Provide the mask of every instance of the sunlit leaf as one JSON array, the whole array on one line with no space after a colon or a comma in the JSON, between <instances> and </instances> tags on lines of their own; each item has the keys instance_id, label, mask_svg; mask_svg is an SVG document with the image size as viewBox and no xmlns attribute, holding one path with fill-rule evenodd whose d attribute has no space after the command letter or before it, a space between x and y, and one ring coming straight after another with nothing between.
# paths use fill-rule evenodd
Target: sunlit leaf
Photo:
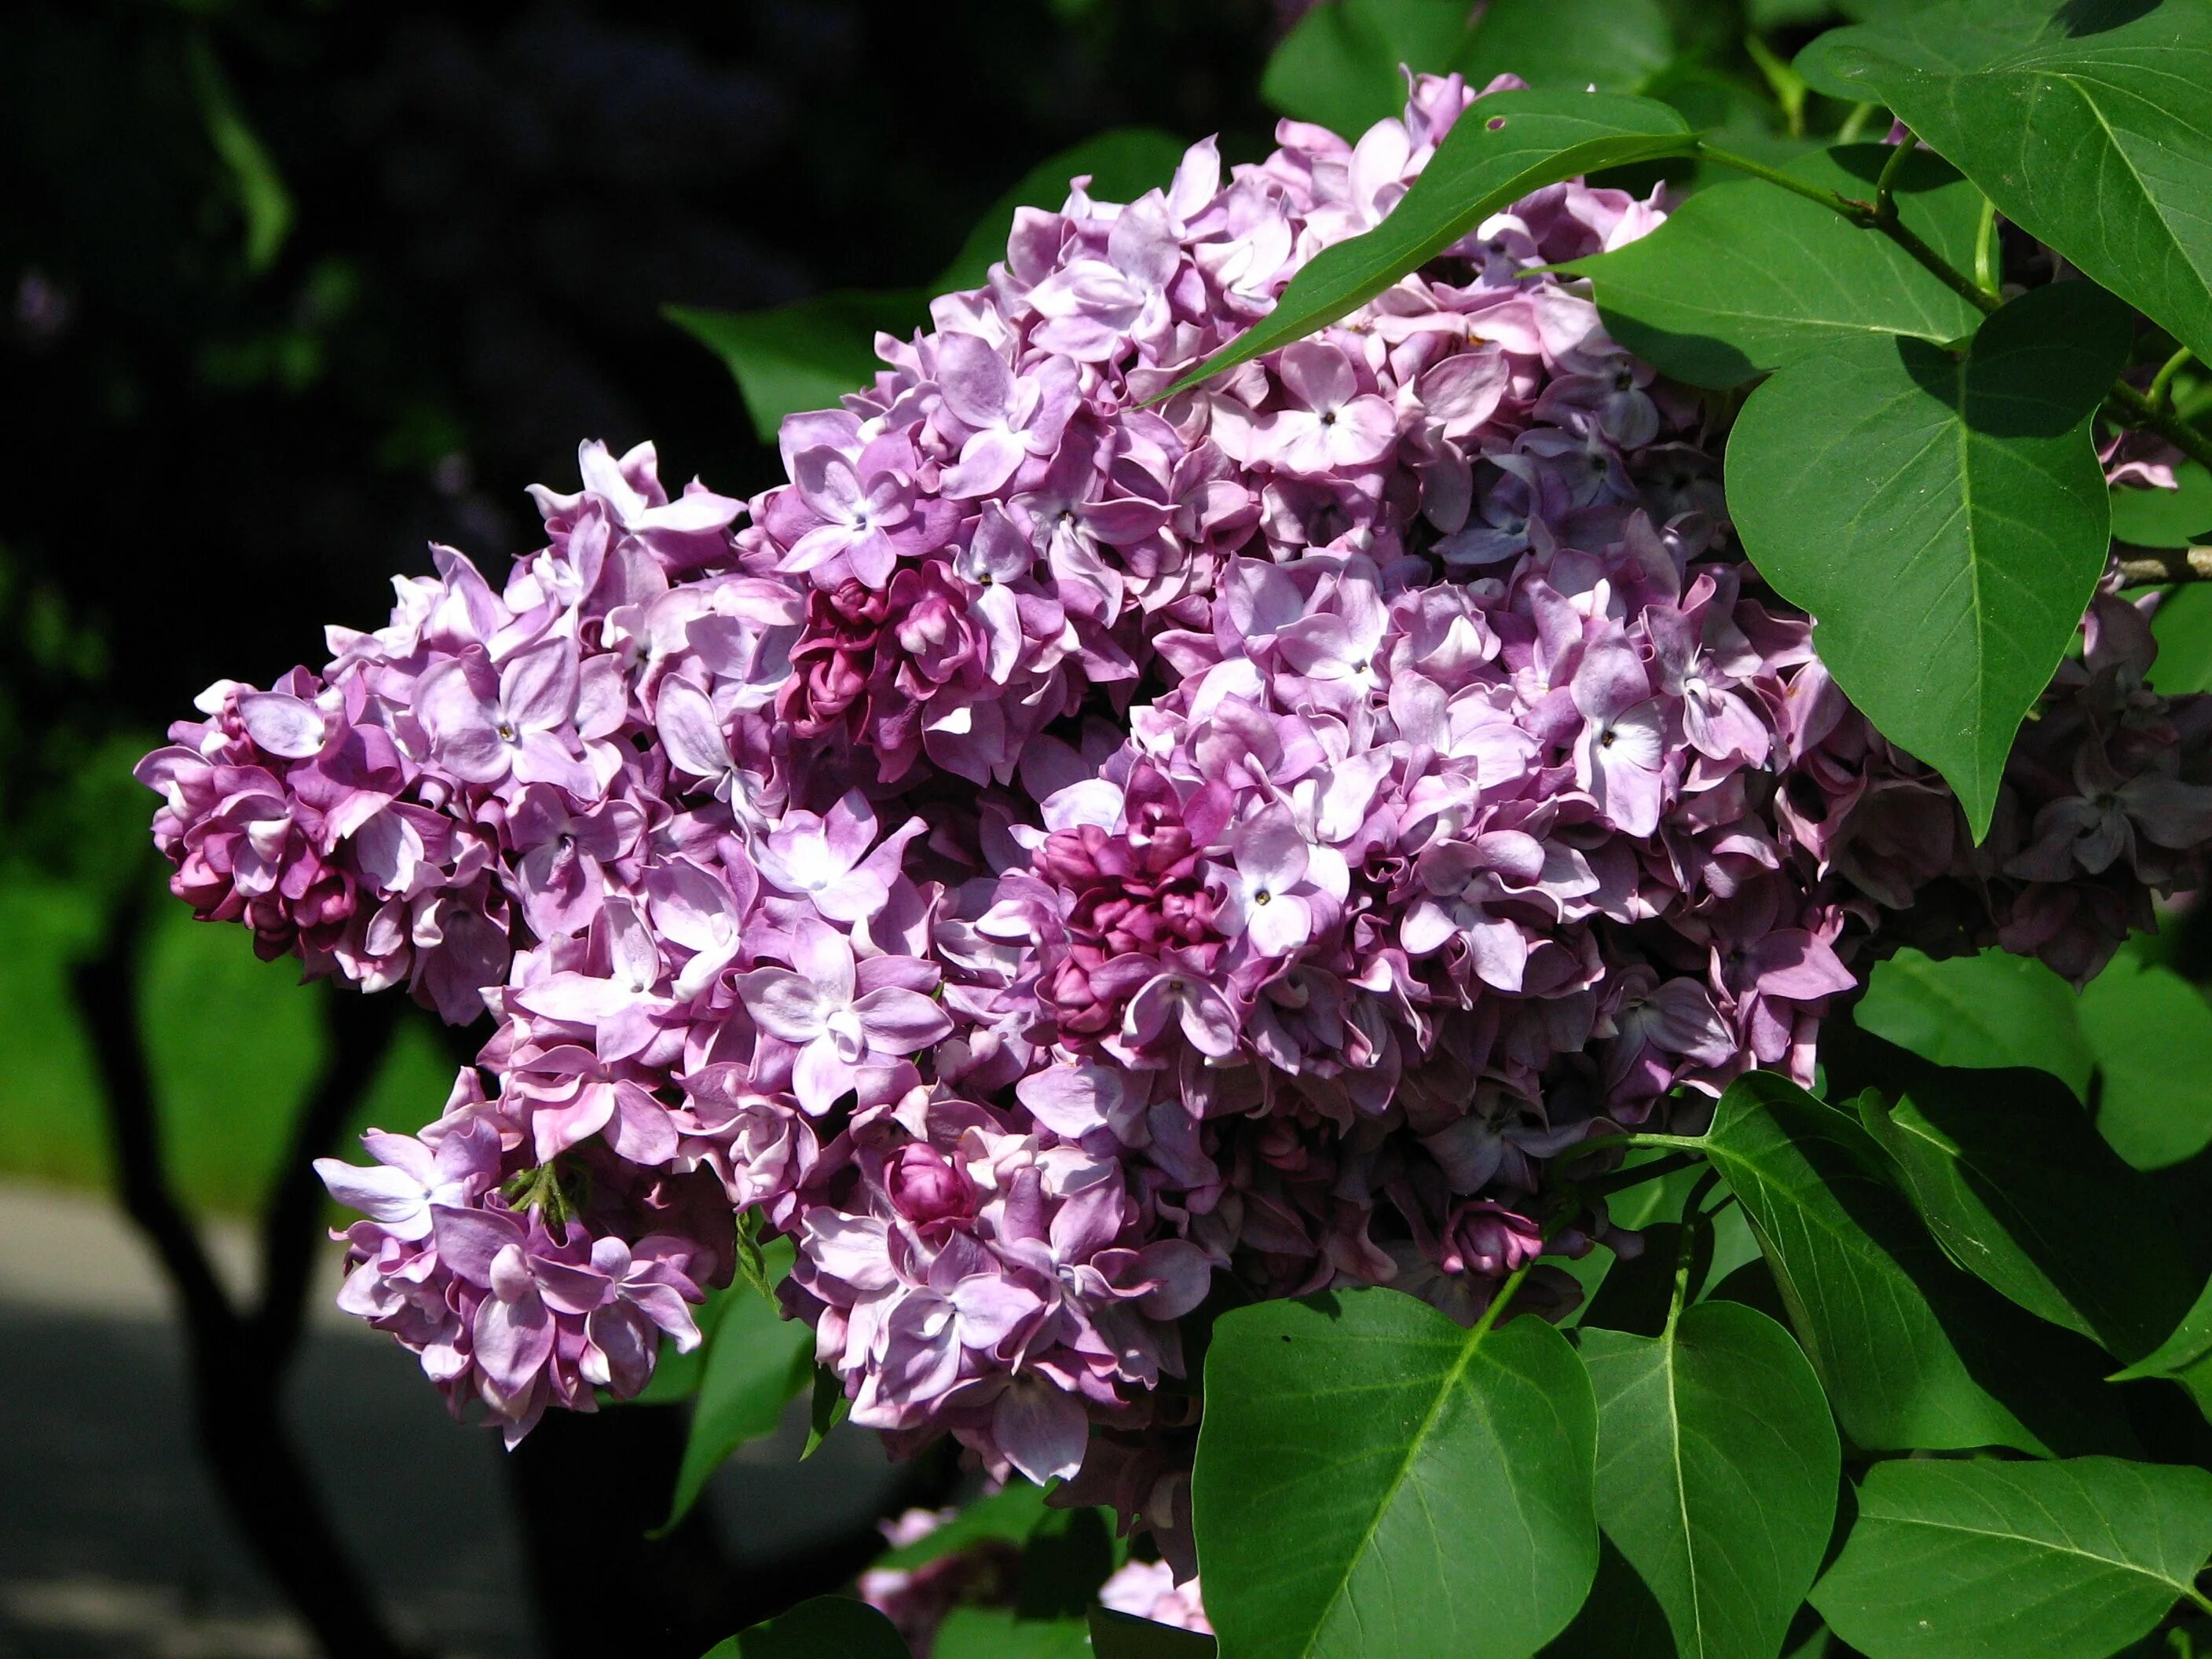
<instances>
[{"instance_id":1,"label":"sunlit leaf","mask_svg":"<svg viewBox=\"0 0 2212 1659\"><path fill-rule=\"evenodd\" d=\"M1656 231L1618 250L1577 262L1569 269L1591 278L1608 331L1624 345L1675 380L1707 386L1730 386L1841 341L1902 335L1943 343L1973 331L1981 313L1886 237L1860 229L1828 208L1759 179L1735 179L1712 185L1681 204ZM1940 160L1923 155L1908 162L1898 196L1900 215L1912 229L1950 256L1972 259L1979 194ZM1868 199L1887 147L1863 143L1807 155L1784 170L1811 185Z\"/></svg>"},{"instance_id":2,"label":"sunlit leaf","mask_svg":"<svg viewBox=\"0 0 2212 1659\"><path fill-rule=\"evenodd\" d=\"M2091 284L2069 282L2030 291L1983 323L1961 356L1911 337L1843 342L1790 364L1750 396L1729 438L1725 475L1729 503L1749 557L1778 592L1816 617L1815 645L1837 682L1885 736L1942 773L1960 798L1977 838L1986 832L2014 732L2072 641L2109 551L2108 508L2089 424L2126 353L2131 329L2124 310Z\"/></svg>"},{"instance_id":3,"label":"sunlit leaf","mask_svg":"<svg viewBox=\"0 0 2212 1659\"><path fill-rule=\"evenodd\" d=\"M2205 361L2212 361L2212 4L2190 0L2147 6L2136 0L1955 0L1824 36L1800 60L1801 71L1822 89L1884 104L1980 186L2008 219L2160 323Z\"/></svg>"},{"instance_id":4,"label":"sunlit leaf","mask_svg":"<svg viewBox=\"0 0 2212 1659\"><path fill-rule=\"evenodd\" d=\"M2100 1071L2096 1127L2120 1156L2139 1169L2160 1169L2186 1160L2212 1144L2212 1008L2200 990L2166 968L2143 963L2132 951L2124 951L2082 992L2078 1005L2078 1019Z\"/></svg>"},{"instance_id":5,"label":"sunlit leaf","mask_svg":"<svg viewBox=\"0 0 2212 1659\"><path fill-rule=\"evenodd\" d=\"M1238 1308L1218 1321L1205 1365L1206 1397L1192 1494L1207 1611L1226 1653L1348 1659L1409 1659L1449 1652L1456 1659L1522 1659L1567 1626L1589 1588L1599 1553L1592 1497L1596 1414L1583 1362L1557 1330L1534 1316L1469 1332L1419 1300L1382 1288Z\"/></svg>"},{"instance_id":6,"label":"sunlit leaf","mask_svg":"<svg viewBox=\"0 0 2212 1659\"><path fill-rule=\"evenodd\" d=\"M1656 1337L1585 1328L1579 1340L1600 1410L1597 1491L1601 1526L1665 1608L1679 1652L1723 1659L1765 1659L1776 1652L1823 1559L1835 1510L1840 1449L1820 1383L1790 1332L1752 1308L1717 1301L1688 1308Z\"/></svg>"},{"instance_id":7,"label":"sunlit leaf","mask_svg":"<svg viewBox=\"0 0 2212 1659\"><path fill-rule=\"evenodd\" d=\"M1858 1489L1857 1516L1839 1557L1814 1589L1811 1599L1833 1631L1870 1659L2102 1659L2148 1631L2190 1589L2212 1547L2212 1474L2200 1469L2091 1457L2060 1462L1917 1460L1878 1463Z\"/></svg>"},{"instance_id":8,"label":"sunlit leaf","mask_svg":"<svg viewBox=\"0 0 2212 1659\"><path fill-rule=\"evenodd\" d=\"M1973 956L1935 959L1908 949L1876 965L1852 1017L1859 1027L1940 1065L1971 1068L2034 1066L2063 1079L2078 1097L2086 1098L2095 1060L2076 1017L2076 994L2068 983L2037 958L1991 949Z\"/></svg>"},{"instance_id":9,"label":"sunlit leaf","mask_svg":"<svg viewBox=\"0 0 2212 1659\"><path fill-rule=\"evenodd\" d=\"M1176 382L1164 396L1188 388L1227 368L1311 334L1346 314L1439 253L1497 210L1535 189L1597 167L1686 153L1693 140L1680 113L1655 100L1616 95L1528 91L1497 94L1479 102L1456 124L1407 193L1374 229L1324 249L1298 271L1266 318Z\"/></svg>"}]
</instances>

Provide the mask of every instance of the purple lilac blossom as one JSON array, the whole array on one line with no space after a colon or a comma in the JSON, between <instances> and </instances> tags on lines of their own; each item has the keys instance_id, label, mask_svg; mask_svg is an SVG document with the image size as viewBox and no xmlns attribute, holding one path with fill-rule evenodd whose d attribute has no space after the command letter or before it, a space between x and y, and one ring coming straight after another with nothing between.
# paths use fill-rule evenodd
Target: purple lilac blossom
<instances>
[{"instance_id":1,"label":"purple lilac blossom","mask_svg":"<svg viewBox=\"0 0 2212 1659\"><path fill-rule=\"evenodd\" d=\"M1210 140L1140 201L1022 210L986 287L943 297L865 390L783 426L787 483L748 502L660 483L653 450L583 446L580 492L535 491L548 538L495 586L447 549L374 634L333 629L324 672L212 687L138 775L163 797L154 832L192 908L363 991L402 985L451 1022L494 1027L441 1120L419 1137L369 1136L370 1168L324 1167L355 1223L344 1305L416 1350L434 1382L520 1436L545 1408L635 1394L662 1343L698 1340L687 1308L731 1273L733 1218L750 1210L798 1250L782 1294L866 1424L904 1452L950 1431L996 1477L1074 1478L1070 1501L1112 1503L1187 1575L1190 1407L1181 1322L1224 1275L1254 1297L1390 1283L1470 1322L1519 1268L1531 1307L1566 1308L1571 1282L1544 1262L1607 1233L1602 1210L1562 1214L1547 1170L1589 1136L1696 1117L1733 1076L1764 1066L1809 1082L1821 1017L1895 941L2021 951L2086 981L2163 895L2197 884L2212 825L2211 701L2153 692L2147 613L2107 591L2015 751L1990 837L1976 848L1942 781L1875 734L1814 655L1811 622L1766 591L1730 541L1701 406L1625 354L1559 264L1648 232L1663 204L1572 182L1541 189L1318 336L1158 404L1147 401L1261 314L1305 259L1386 214L1474 95L1455 78L1416 77L1407 112L1352 143L1292 122L1268 161L1224 172Z\"/></svg>"}]
</instances>

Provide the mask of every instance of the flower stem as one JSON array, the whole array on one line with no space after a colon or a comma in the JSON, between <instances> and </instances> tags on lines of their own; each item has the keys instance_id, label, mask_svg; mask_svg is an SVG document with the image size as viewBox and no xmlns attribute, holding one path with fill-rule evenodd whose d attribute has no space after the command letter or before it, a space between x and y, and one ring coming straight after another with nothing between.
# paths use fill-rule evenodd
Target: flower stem
<instances>
[{"instance_id":1,"label":"flower stem","mask_svg":"<svg viewBox=\"0 0 2212 1659\"><path fill-rule=\"evenodd\" d=\"M2145 393L2148 401L2162 409L2171 409L2170 392L2172 380L2191 359L2193 354L2189 347L2184 346L2177 349L2156 372Z\"/></svg>"}]
</instances>

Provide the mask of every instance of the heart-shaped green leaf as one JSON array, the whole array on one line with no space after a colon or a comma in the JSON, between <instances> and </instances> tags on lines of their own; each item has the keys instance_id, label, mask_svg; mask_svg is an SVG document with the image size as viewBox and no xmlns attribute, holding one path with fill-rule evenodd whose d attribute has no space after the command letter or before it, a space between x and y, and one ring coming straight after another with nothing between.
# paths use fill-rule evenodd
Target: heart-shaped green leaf
<instances>
[{"instance_id":1,"label":"heart-shaped green leaf","mask_svg":"<svg viewBox=\"0 0 2212 1659\"><path fill-rule=\"evenodd\" d=\"M2124 309L2090 283L2069 282L2032 290L1984 321L1961 355L1906 337L1843 342L1785 367L1749 398L1728 443L1728 502L1748 556L1777 591L1817 618L1816 646L1837 682L1884 735L1942 773L1958 795L1978 839L1986 832L2014 732L2069 647L2109 552L2107 495L2089 429L2091 419L2127 354L2131 329Z\"/></svg>"},{"instance_id":2,"label":"heart-shaped green leaf","mask_svg":"<svg viewBox=\"0 0 2212 1659\"><path fill-rule=\"evenodd\" d=\"M1884 104L1979 185L2006 217L2155 319L2206 361L2212 361L2212 6L2204 0L2172 0L2150 7L2127 0L2077 0L2063 5L2026 0L1967 0L1824 36L1800 61L1801 72L1821 89Z\"/></svg>"},{"instance_id":3,"label":"heart-shaped green leaf","mask_svg":"<svg viewBox=\"0 0 2212 1659\"><path fill-rule=\"evenodd\" d=\"M1607 329L1619 342L1669 376L1698 386L1731 386L1839 341L1905 335L1941 344L1972 332L1982 314L1883 234L1858 228L1826 207L1762 180L1735 179L1705 189L1680 204L1656 231L1620 248L1568 267L1591 279ZM1971 264L1979 208L1979 194L1947 164L1924 153L1910 158L1896 184L1900 219L1953 262ZM1863 143L1820 152L1793 162L1784 170L1805 182L1856 198L1871 198L1887 147Z\"/></svg>"},{"instance_id":4,"label":"heart-shaped green leaf","mask_svg":"<svg viewBox=\"0 0 2212 1659\"><path fill-rule=\"evenodd\" d=\"M1838 1637L1874 1659L2103 1659L2149 1630L2191 1587L2212 1547L2212 1474L2200 1469L2089 1457L2059 1462L1908 1461L1876 1464L1859 1489L1857 1517L1840 1555L1811 1594L1813 1603Z\"/></svg>"},{"instance_id":5,"label":"heart-shaped green leaf","mask_svg":"<svg viewBox=\"0 0 2212 1659\"><path fill-rule=\"evenodd\" d=\"M1656 1338L1585 1327L1579 1340L1600 1410L1597 1490L1601 1526L1665 1608L1679 1653L1703 1659L1772 1659L1820 1564L1833 1520L1841 1454L1820 1383L1791 1334L1763 1314L1738 1304L1711 1302L1689 1308Z\"/></svg>"},{"instance_id":6,"label":"heart-shaped green leaf","mask_svg":"<svg viewBox=\"0 0 2212 1659\"><path fill-rule=\"evenodd\" d=\"M1236 365L1304 337L1346 315L1471 232L1486 217L1532 191L1595 168L1689 152L1694 139L1680 113L1656 100L1612 94L1528 91L1501 93L1482 99L1458 121L1412 187L1374 229L1322 250L1297 272L1266 318L1178 380L1162 396L1173 395Z\"/></svg>"},{"instance_id":7,"label":"heart-shaped green leaf","mask_svg":"<svg viewBox=\"0 0 2212 1659\"><path fill-rule=\"evenodd\" d=\"M1384 1288L1243 1307L1218 1321L1205 1364L1206 1401L1193 1480L1194 1517L1208 1614L1227 1654L1329 1659L1522 1659L1568 1625L1590 1587L1599 1553L1592 1492L1597 1416L1583 1363L1557 1329L1534 1316L1468 1331L1417 1299Z\"/></svg>"}]
</instances>

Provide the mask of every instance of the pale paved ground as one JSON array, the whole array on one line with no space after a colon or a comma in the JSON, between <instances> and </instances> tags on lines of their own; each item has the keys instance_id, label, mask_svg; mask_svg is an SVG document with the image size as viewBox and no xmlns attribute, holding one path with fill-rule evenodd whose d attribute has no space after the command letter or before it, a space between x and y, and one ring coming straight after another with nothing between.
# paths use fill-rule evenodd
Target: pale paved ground
<instances>
[{"instance_id":1,"label":"pale paved ground","mask_svg":"<svg viewBox=\"0 0 2212 1659\"><path fill-rule=\"evenodd\" d=\"M296 1659L312 1650L232 1532L190 1437L180 1344L169 1322L167 1289L133 1232L96 1197L0 1184L0 1659ZM411 1357L327 1307L338 1266L331 1255L291 1395L293 1418L352 1546L401 1626L447 1655L527 1659L533 1649L496 1437L452 1423ZM797 1463L797 1425L753 1449L709 1492L724 1539L749 1558L769 1559L872 1510L890 1474L870 1436L839 1435L814 1461ZM252 1254L242 1229L216 1229L209 1247L234 1285L249 1276Z\"/></svg>"}]
</instances>

